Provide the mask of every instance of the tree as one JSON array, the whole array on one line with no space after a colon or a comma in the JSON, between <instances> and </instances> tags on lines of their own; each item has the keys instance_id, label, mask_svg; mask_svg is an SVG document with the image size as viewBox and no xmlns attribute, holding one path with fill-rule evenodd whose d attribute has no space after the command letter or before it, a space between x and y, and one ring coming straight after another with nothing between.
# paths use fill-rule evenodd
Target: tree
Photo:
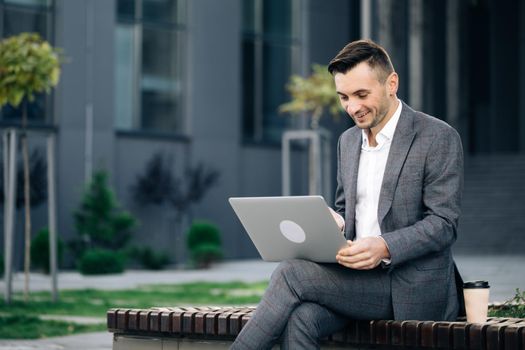
<instances>
[{"instance_id":1,"label":"tree","mask_svg":"<svg viewBox=\"0 0 525 350\"><path fill-rule=\"evenodd\" d=\"M169 204L180 214L187 213L193 203L197 203L203 198L207 191L217 183L220 175L218 171L207 167L202 164L186 169L184 178L182 179L173 174L172 170L173 164L172 158L160 152L155 154L147 164L144 174L138 176L135 184L130 188L134 199L141 205L160 205Z\"/></svg>"},{"instance_id":2,"label":"tree","mask_svg":"<svg viewBox=\"0 0 525 350\"><path fill-rule=\"evenodd\" d=\"M289 102L282 104L279 108L279 112L297 114L303 112L312 112L311 117L311 129L318 129L319 121L322 116L324 109L327 109L332 116L339 117L341 109L338 97L336 93L332 75L328 72L326 66L315 64L312 67L313 73L309 76L305 78L297 75L292 75L286 87L290 93L292 98Z\"/></svg>"},{"instance_id":3,"label":"tree","mask_svg":"<svg viewBox=\"0 0 525 350\"><path fill-rule=\"evenodd\" d=\"M24 192L25 214L25 258L24 262L25 280L24 297L28 301L29 285L31 227L30 198L30 180L28 147L26 131L27 127L27 103L34 101L35 94L44 92L49 93L53 87L58 84L60 73L60 53L36 33L23 33L5 39L0 42L0 107L7 103L16 108L22 103L22 131L21 138L24 169Z\"/></svg>"},{"instance_id":4,"label":"tree","mask_svg":"<svg viewBox=\"0 0 525 350\"><path fill-rule=\"evenodd\" d=\"M106 249L115 251L124 247L129 240L131 235L130 230L136 226L136 221L130 213L121 209L117 200L113 192L109 187L107 183L107 174L102 171L94 172L92 179L85 192L79 209L75 211L74 216L76 229L80 236L81 246L76 249L80 256L88 249L93 248Z\"/></svg>"},{"instance_id":5,"label":"tree","mask_svg":"<svg viewBox=\"0 0 525 350\"><path fill-rule=\"evenodd\" d=\"M141 206L154 205L158 206L166 210L169 208L175 209L169 212L174 214L177 230L180 233L184 232L183 225L184 220L192 222L192 205L201 201L208 191L211 188L217 184L220 174L217 170L207 167L201 163L194 167L187 167L182 177L173 173L174 162L171 156L158 152L148 161L144 173L137 176L135 183L131 186L131 191L133 198ZM178 249L184 249L181 244Z\"/></svg>"}]
</instances>

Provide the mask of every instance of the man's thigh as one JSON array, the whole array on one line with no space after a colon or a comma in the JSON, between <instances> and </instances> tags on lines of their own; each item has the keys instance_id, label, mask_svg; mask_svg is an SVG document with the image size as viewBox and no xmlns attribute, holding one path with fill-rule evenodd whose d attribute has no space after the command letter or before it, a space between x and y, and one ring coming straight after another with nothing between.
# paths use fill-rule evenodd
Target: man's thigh
<instances>
[{"instance_id":1,"label":"man's thigh","mask_svg":"<svg viewBox=\"0 0 525 350\"><path fill-rule=\"evenodd\" d=\"M297 289L300 293L302 301L311 301L317 303L345 316L357 319L384 319L393 317L390 287L390 277L385 269L378 268L371 270L353 270L338 264L323 264L302 260L290 260L284 263L289 274L297 281Z\"/></svg>"}]
</instances>

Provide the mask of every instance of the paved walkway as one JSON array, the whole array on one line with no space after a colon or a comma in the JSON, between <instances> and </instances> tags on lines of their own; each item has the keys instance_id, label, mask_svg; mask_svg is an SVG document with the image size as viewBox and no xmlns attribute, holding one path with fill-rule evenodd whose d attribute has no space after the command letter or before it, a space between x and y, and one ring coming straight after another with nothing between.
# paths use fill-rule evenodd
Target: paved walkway
<instances>
[{"instance_id":1,"label":"paved walkway","mask_svg":"<svg viewBox=\"0 0 525 350\"><path fill-rule=\"evenodd\" d=\"M142 284L167 283L171 284L198 281L229 281L234 280L250 282L265 280L269 278L276 264L263 262L259 260L246 260L221 263L207 270L128 271L123 274L104 276L85 276L72 272L61 272L58 281L60 289L82 289L86 288L109 289L127 289ZM457 265L465 280L473 280L484 279L489 281L491 285L491 302L500 302L511 298L515 293L516 287L525 290L525 274L522 270L525 266L525 254L521 255L494 255L490 256L456 255ZM105 332L59 337L42 340L0 340L0 350L55 349L87 350L92 349L111 349L112 335ZM30 289L34 291L50 289L50 277L39 274L31 274ZM24 281L22 274L15 274L13 281L14 290L22 290ZM0 283L0 290L3 294L5 287L3 279Z\"/></svg>"},{"instance_id":2,"label":"paved walkway","mask_svg":"<svg viewBox=\"0 0 525 350\"><path fill-rule=\"evenodd\" d=\"M76 272L60 272L58 279L58 284L60 289L82 289L89 288L110 290L117 289L126 289L133 288L140 284L152 284L165 283L169 284L199 281L205 281L216 282L237 280L240 281L253 282L268 279L271 273L277 264L263 262L259 260L241 260L243 261L226 262L218 264L207 270L163 270L159 271L137 270L129 270L121 274L93 276L84 276ZM51 287L50 276L36 273L31 275L30 280L30 290L35 291L50 290ZM13 289L19 291L23 290L24 286L24 277L23 273L16 273L13 278ZM5 285L3 279L0 283L0 290L4 291Z\"/></svg>"}]
</instances>

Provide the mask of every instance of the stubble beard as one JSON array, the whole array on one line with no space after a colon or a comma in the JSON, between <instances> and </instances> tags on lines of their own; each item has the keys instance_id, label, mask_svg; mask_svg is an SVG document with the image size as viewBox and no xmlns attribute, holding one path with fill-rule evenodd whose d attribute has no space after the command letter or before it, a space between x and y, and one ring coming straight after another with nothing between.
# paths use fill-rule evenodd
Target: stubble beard
<instances>
[{"instance_id":1,"label":"stubble beard","mask_svg":"<svg viewBox=\"0 0 525 350\"><path fill-rule=\"evenodd\" d=\"M372 120L367 124L369 125L360 125L356 122L357 118L354 119L355 124L360 128L363 129L371 129L375 127L381 123L384 119L388 113L389 109L388 103L383 103L377 111L377 113L373 116ZM369 109L367 113L373 113L373 111Z\"/></svg>"},{"instance_id":2,"label":"stubble beard","mask_svg":"<svg viewBox=\"0 0 525 350\"><path fill-rule=\"evenodd\" d=\"M379 125L386 117L390 109L391 104L388 98L384 98L383 102L379 107L376 114L367 128L368 129L370 129L375 127Z\"/></svg>"}]
</instances>

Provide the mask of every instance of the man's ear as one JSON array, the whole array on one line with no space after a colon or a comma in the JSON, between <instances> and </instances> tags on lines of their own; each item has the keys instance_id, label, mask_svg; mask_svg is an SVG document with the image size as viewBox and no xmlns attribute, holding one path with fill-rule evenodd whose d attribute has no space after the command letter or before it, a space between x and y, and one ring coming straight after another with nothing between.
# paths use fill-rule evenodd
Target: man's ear
<instances>
[{"instance_id":1,"label":"man's ear","mask_svg":"<svg viewBox=\"0 0 525 350\"><path fill-rule=\"evenodd\" d=\"M387 81L386 80L389 95L395 95L397 92L399 84L399 78L396 72L393 72L388 76Z\"/></svg>"}]
</instances>

